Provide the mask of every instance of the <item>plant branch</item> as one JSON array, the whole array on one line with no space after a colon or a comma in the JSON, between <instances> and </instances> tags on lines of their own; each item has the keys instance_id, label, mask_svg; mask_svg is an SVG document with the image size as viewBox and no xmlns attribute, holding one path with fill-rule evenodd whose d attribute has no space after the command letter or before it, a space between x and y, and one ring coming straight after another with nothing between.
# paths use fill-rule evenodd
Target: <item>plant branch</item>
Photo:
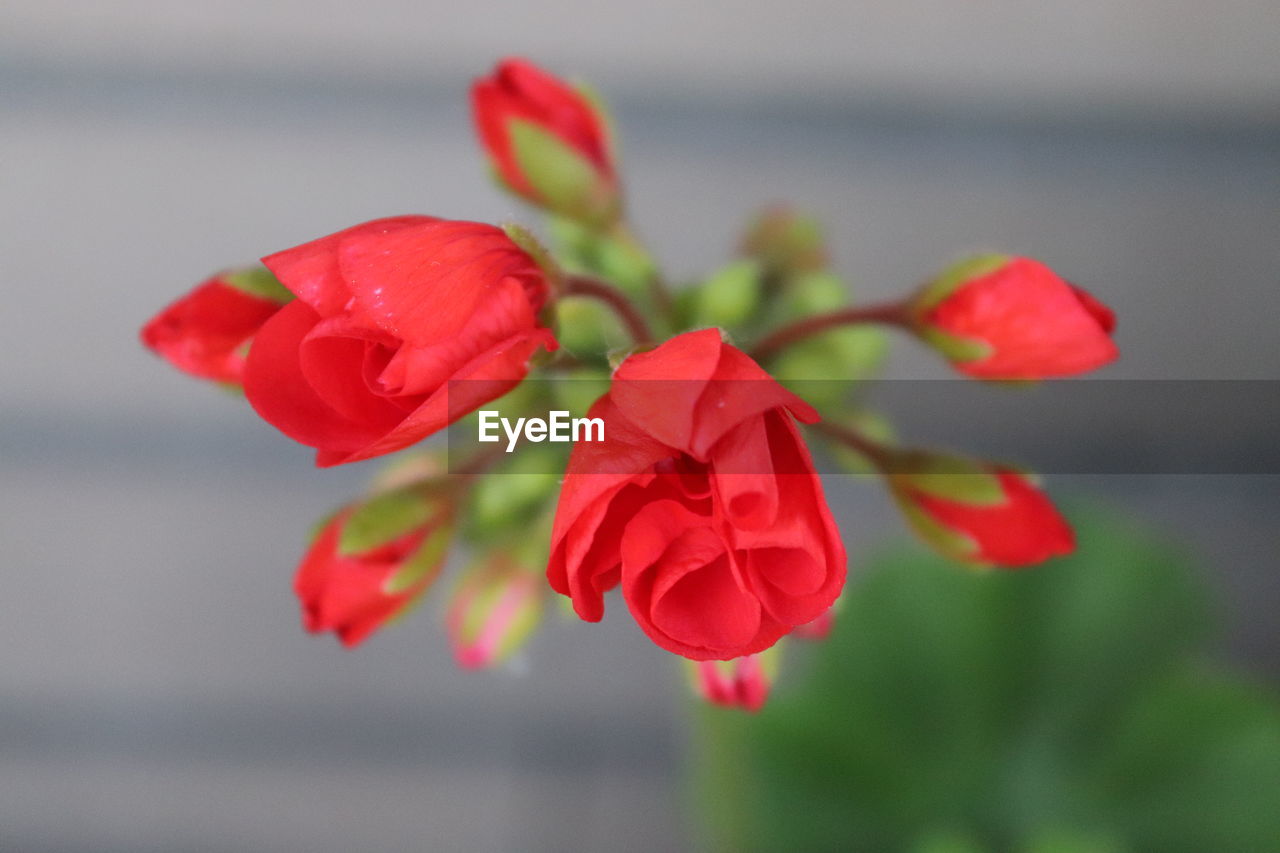
<instances>
[{"instance_id":1,"label":"plant branch","mask_svg":"<svg viewBox=\"0 0 1280 853\"><path fill-rule=\"evenodd\" d=\"M625 325L636 344L646 344L654 342L654 336L647 322L631 301L617 289L593 278L581 276L567 276L560 295L569 296L578 296L594 299L608 305Z\"/></svg>"},{"instance_id":2,"label":"plant branch","mask_svg":"<svg viewBox=\"0 0 1280 853\"><path fill-rule=\"evenodd\" d=\"M845 445L866 457L879 469L887 472L891 467L891 451L887 448L853 429L828 421L821 421L807 426L833 440Z\"/></svg>"},{"instance_id":3,"label":"plant branch","mask_svg":"<svg viewBox=\"0 0 1280 853\"><path fill-rule=\"evenodd\" d=\"M840 326L862 324L877 324L911 328L910 312L907 302L893 302L861 307L854 307L808 317L776 330L758 343L751 354L757 361L764 360L791 344Z\"/></svg>"}]
</instances>

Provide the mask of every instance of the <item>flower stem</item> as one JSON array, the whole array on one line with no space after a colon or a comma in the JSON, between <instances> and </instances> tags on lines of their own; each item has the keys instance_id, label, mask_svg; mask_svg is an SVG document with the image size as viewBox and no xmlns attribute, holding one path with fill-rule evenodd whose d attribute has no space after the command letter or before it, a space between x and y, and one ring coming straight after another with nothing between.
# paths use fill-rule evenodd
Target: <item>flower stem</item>
<instances>
[{"instance_id":1,"label":"flower stem","mask_svg":"<svg viewBox=\"0 0 1280 853\"><path fill-rule=\"evenodd\" d=\"M880 324L910 329L912 325L909 306L907 302L891 302L862 307L854 307L808 317L776 330L758 343L751 354L758 361L766 359L791 344L840 326L862 324Z\"/></svg>"},{"instance_id":2,"label":"flower stem","mask_svg":"<svg viewBox=\"0 0 1280 853\"><path fill-rule=\"evenodd\" d=\"M625 325L636 344L648 344L655 340L648 323L630 300L618 290L598 280L582 276L567 276L560 295L567 296L578 296L594 299L608 305Z\"/></svg>"},{"instance_id":3,"label":"flower stem","mask_svg":"<svg viewBox=\"0 0 1280 853\"><path fill-rule=\"evenodd\" d=\"M670 321L674 319L674 301L664 277L652 255L633 230L628 221L624 218L615 225L612 231L612 235L615 241L623 245L647 266L647 284L653 304L664 318Z\"/></svg>"},{"instance_id":4,"label":"flower stem","mask_svg":"<svg viewBox=\"0 0 1280 853\"><path fill-rule=\"evenodd\" d=\"M891 449L868 438L860 432L829 421L822 421L808 425L813 429L865 456L877 469L886 472L891 468Z\"/></svg>"}]
</instances>

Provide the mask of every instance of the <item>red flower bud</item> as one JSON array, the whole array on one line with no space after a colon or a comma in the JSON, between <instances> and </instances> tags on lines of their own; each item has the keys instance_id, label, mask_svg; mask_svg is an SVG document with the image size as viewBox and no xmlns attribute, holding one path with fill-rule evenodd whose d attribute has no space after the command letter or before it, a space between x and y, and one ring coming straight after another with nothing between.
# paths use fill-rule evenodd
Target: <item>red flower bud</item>
<instances>
[{"instance_id":1,"label":"red flower bud","mask_svg":"<svg viewBox=\"0 0 1280 853\"><path fill-rule=\"evenodd\" d=\"M547 280L538 265L500 230L488 225L414 215L369 222L267 257L263 261L298 298L269 320L258 333L245 370L245 394L259 414L287 435L318 450L317 465L326 466L370 458L405 448L512 389L527 373L527 361L537 347L556 348L554 337L536 318L548 296ZM466 379L454 386L450 394L449 381Z\"/></svg>"},{"instance_id":2,"label":"red flower bud","mask_svg":"<svg viewBox=\"0 0 1280 853\"><path fill-rule=\"evenodd\" d=\"M603 592L621 583L628 607L643 630L661 647L694 660L728 659L763 651L795 627L816 619L838 597L845 579L845 553L810 458L791 416L814 422L818 414L776 382L743 352L723 343L716 329L682 334L649 352L632 355L617 369L609 392L594 404L588 416L605 420L605 441L576 444L563 483L553 531L548 578L554 590L571 597L579 617L596 622L603 616Z\"/></svg>"},{"instance_id":3,"label":"red flower bud","mask_svg":"<svg viewBox=\"0 0 1280 853\"><path fill-rule=\"evenodd\" d=\"M598 106L582 93L523 59L506 59L488 77L477 80L472 89L472 105L477 128L497 178L513 192L556 213L592 224L609 224L620 212L620 198L607 123Z\"/></svg>"},{"instance_id":4,"label":"red flower bud","mask_svg":"<svg viewBox=\"0 0 1280 853\"><path fill-rule=\"evenodd\" d=\"M1113 361L1119 353L1110 335L1115 326L1114 314L1091 295L1061 279L1045 265L1028 258L989 255L969 259L954 266L921 292L913 306L916 322L922 336L946 355L961 372L982 379L1034 379L1072 375L1092 370Z\"/></svg>"},{"instance_id":5,"label":"red flower bud","mask_svg":"<svg viewBox=\"0 0 1280 853\"><path fill-rule=\"evenodd\" d=\"M507 659L532 633L540 618L545 587L541 577L500 552L479 563L463 576L450 601L446 619L447 628L456 661L462 668L482 668L491 667Z\"/></svg>"},{"instance_id":6,"label":"red flower bud","mask_svg":"<svg viewBox=\"0 0 1280 853\"><path fill-rule=\"evenodd\" d=\"M241 385L247 346L261 326L292 298L292 294L280 286L268 271L258 268L220 273L210 278L170 305L146 323L140 333L143 343L180 370L200 378L236 385Z\"/></svg>"},{"instance_id":7,"label":"red flower bud","mask_svg":"<svg viewBox=\"0 0 1280 853\"><path fill-rule=\"evenodd\" d=\"M353 647L415 602L438 577L452 533L452 512L447 502L432 502L407 494L389 493L362 506L350 506L325 523L298 567L294 587L302 605L304 627L311 632L334 631L345 646ZM421 500L422 515L408 531L382 523L402 520L404 501ZM400 513L389 511L388 497L399 504Z\"/></svg>"},{"instance_id":8,"label":"red flower bud","mask_svg":"<svg viewBox=\"0 0 1280 853\"><path fill-rule=\"evenodd\" d=\"M754 654L727 661L704 661L690 662L693 689L699 697L711 704L755 712L761 709L767 700L775 675L774 649L760 654Z\"/></svg>"},{"instance_id":9,"label":"red flower bud","mask_svg":"<svg viewBox=\"0 0 1280 853\"><path fill-rule=\"evenodd\" d=\"M927 542L948 557L971 564L1015 568L1036 564L1074 551L1074 533L1066 521L1028 475L1009 468L977 463L956 457L912 452L901 457L888 477L889 484L908 521Z\"/></svg>"}]
</instances>

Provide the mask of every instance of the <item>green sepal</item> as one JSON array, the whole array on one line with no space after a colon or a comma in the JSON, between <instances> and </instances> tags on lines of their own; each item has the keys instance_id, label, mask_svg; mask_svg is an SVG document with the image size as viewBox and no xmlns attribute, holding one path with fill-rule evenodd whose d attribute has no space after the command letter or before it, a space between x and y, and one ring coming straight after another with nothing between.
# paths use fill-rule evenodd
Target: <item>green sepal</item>
<instances>
[{"instance_id":1,"label":"green sepal","mask_svg":"<svg viewBox=\"0 0 1280 853\"><path fill-rule=\"evenodd\" d=\"M950 361L962 363L981 360L989 357L995 350L989 343L976 339L963 337L944 332L933 326L925 326L919 329L919 337Z\"/></svg>"},{"instance_id":2,"label":"green sepal","mask_svg":"<svg viewBox=\"0 0 1280 853\"><path fill-rule=\"evenodd\" d=\"M917 313L926 312L935 306L961 286L973 280L993 273L1011 261L1012 257L1006 254L994 253L985 253L967 257L955 262L929 283L917 294L913 301L913 306Z\"/></svg>"},{"instance_id":3,"label":"green sepal","mask_svg":"<svg viewBox=\"0 0 1280 853\"><path fill-rule=\"evenodd\" d=\"M418 548L384 583L383 588L386 593L393 595L400 594L428 581L442 568L444 560L453 537L453 524L439 524L429 530Z\"/></svg>"},{"instance_id":4,"label":"green sepal","mask_svg":"<svg viewBox=\"0 0 1280 853\"><path fill-rule=\"evenodd\" d=\"M219 278L229 286L252 296L282 304L292 301L295 297L293 293L283 286L272 272L263 266L256 266L222 274Z\"/></svg>"},{"instance_id":5,"label":"green sepal","mask_svg":"<svg viewBox=\"0 0 1280 853\"><path fill-rule=\"evenodd\" d=\"M950 559L976 567L980 567L985 564L978 559L979 545L972 537L943 526L926 513L907 495L894 486L891 480L891 491L899 508L908 524L925 543L944 556Z\"/></svg>"},{"instance_id":6,"label":"green sepal","mask_svg":"<svg viewBox=\"0 0 1280 853\"><path fill-rule=\"evenodd\" d=\"M919 451L904 451L895 454L891 460L889 474L893 479L895 486L967 506L995 506L1005 503L1008 499L996 473L985 463L959 456Z\"/></svg>"},{"instance_id":7,"label":"green sepal","mask_svg":"<svg viewBox=\"0 0 1280 853\"><path fill-rule=\"evenodd\" d=\"M563 280L563 274L558 264L549 251L530 230L516 223L504 223L500 227L509 238L522 250L528 254L543 271L552 287L553 292L559 290Z\"/></svg>"},{"instance_id":8,"label":"green sepal","mask_svg":"<svg viewBox=\"0 0 1280 853\"><path fill-rule=\"evenodd\" d=\"M754 259L743 259L729 264L714 273L693 291L690 320L692 325L734 327L746 322L758 313L762 292L762 265Z\"/></svg>"},{"instance_id":9,"label":"green sepal","mask_svg":"<svg viewBox=\"0 0 1280 853\"><path fill-rule=\"evenodd\" d=\"M374 496L357 507L347 519L340 534L337 553L344 555L357 555L385 545L427 523L439 509L433 500L423 494L419 486L398 489Z\"/></svg>"},{"instance_id":10,"label":"green sepal","mask_svg":"<svg viewBox=\"0 0 1280 853\"><path fill-rule=\"evenodd\" d=\"M508 127L513 152L521 174L528 180L536 200L555 212L598 227L616 220L620 207L615 186L591 161L562 140L537 124L519 119L510 119Z\"/></svg>"}]
</instances>

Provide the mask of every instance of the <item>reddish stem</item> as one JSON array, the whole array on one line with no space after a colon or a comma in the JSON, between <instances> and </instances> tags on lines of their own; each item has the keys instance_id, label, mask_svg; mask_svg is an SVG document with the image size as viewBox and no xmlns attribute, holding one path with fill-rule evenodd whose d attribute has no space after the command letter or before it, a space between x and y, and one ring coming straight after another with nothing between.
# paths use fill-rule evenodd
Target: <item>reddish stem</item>
<instances>
[{"instance_id":1,"label":"reddish stem","mask_svg":"<svg viewBox=\"0 0 1280 853\"><path fill-rule=\"evenodd\" d=\"M578 296L595 299L608 305L625 325L636 344L648 344L655 340L648 323L630 300L618 290L602 282L588 277L576 276L568 276L565 281L560 295L569 296Z\"/></svg>"},{"instance_id":2,"label":"reddish stem","mask_svg":"<svg viewBox=\"0 0 1280 853\"><path fill-rule=\"evenodd\" d=\"M814 430L822 433L832 439L847 446L866 457L878 468L884 471L889 469L890 451L880 444L868 438L855 430L827 421L823 421L808 425Z\"/></svg>"},{"instance_id":3,"label":"reddish stem","mask_svg":"<svg viewBox=\"0 0 1280 853\"><path fill-rule=\"evenodd\" d=\"M909 305L904 302L894 302L861 307L854 307L808 317L777 330L758 343L751 354L758 361L766 359L787 346L796 342L839 326L859 324L878 324L912 328Z\"/></svg>"}]
</instances>

